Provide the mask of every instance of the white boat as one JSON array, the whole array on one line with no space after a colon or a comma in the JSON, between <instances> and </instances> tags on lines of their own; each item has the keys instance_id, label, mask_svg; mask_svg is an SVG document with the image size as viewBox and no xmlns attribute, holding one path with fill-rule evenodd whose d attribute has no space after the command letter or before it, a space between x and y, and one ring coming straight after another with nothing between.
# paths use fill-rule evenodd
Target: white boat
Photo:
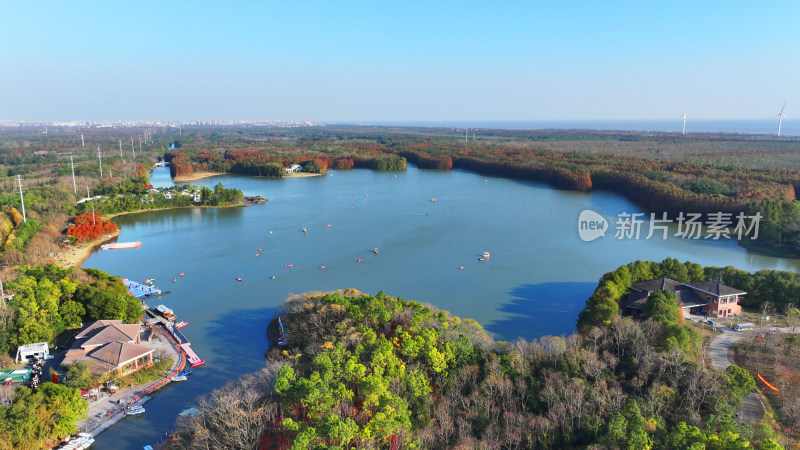
<instances>
[{"instance_id":1,"label":"white boat","mask_svg":"<svg viewBox=\"0 0 800 450\"><path fill-rule=\"evenodd\" d=\"M139 248L143 244L139 241L135 241L133 242L127 242L107 244L101 245L102 250L124 249L133 248Z\"/></svg>"},{"instance_id":2,"label":"white boat","mask_svg":"<svg viewBox=\"0 0 800 450\"><path fill-rule=\"evenodd\" d=\"M137 405L136 406L132 406L128 408L127 414L130 415L137 415L145 413L145 409L143 406Z\"/></svg>"},{"instance_id":3,"label":"white boat","mask_svg":"<svg viewBox=\"0 0 800 450\"><path fill-rule=\"evenodd\" d=\"M483 252L482 258L487 259L491 256L489 252Z\"/></svg>"},{"instance_id":4,"label":"white boat","mask_svg":"<svg viewBox=\"0 0 800 450\"><path fill-rule=\"evenodd\" d=\"M171 378L171 381L176 382L181 381L185 381L188 379L187 376L183 375L176 375Z\"/></svg>"}]
</instances>

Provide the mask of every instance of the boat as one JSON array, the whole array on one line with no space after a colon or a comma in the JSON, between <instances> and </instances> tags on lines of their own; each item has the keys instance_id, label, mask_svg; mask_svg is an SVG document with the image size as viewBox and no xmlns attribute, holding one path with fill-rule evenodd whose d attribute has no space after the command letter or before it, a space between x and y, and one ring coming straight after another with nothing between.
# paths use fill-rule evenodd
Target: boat
<instances>
[{"instance_id":1,"label":"boat","mask_svg":"<svg viewBox=\"0 0 800 450\"><path fill-rule=\"evenodd\" d=\"M326 267L325 265L321 265L320 267L319 265L319 269L325 269Z\"/></svg>"},{"instance_id":2,"label":"boat","mask_svg":"<svg viewBox=\"0 0 800 450\"><path fill-rule=\"evenodd\" d=\"M177 323L176 322L175 327L176 329L180 329L184 327L188 326L189 323L185 321L182 321Z\"/></svg>"},{"instance_id":3,"label":"boat","mask_svg":"<svg viewBox=\"0 0 800 450\"><path fill-rule=\"evenodd\" d=\"M275 274L271 275L271 279L273 280L277 277L274 275Z\"/></svg>"},{"instance_id":4,"label":"boat","mask_svg":"<svg viewBox=\"0 0 800 450\"><path fill-rule=\"evenodd\" d=\"M201 366L205 364L205 361L203 360L199 360L192 362L190 365L190 367L197 367Z\"/></svg>"},{"instance_id":5,"label":"boat","mask_svg":"<svg viewBox=\"0 0 800 450\"><path fill-rule=\"evenodd\" d=\"M187 376L175 375L177 376L173 376L170 380L174 382L185 381L188 379Z\"/></svg>"},{"instance_id":6,"label":"boat","mask_svg":"<svg viewBox=\"0 0 800 450\"><path fill-rule=\"evenodd\" d=\"M458 268L459 270L463 270L467 267L465 266L459 266Z\"/></svg>"},{"instance_id":7,"label":"boat","mask_svg":"<svg viewBox=\"0 0 800 450\"><path fill-rule=\"evenodd\" d=\"M270 235L274 233L273 232L271 229L269 232Z\"/></svg>"},{"instance_id":8,"label":"boat","mask_svg":"<svg viewBox=\"0 0 800 450\"><path fill-rule=\"evenodd\" d=\"M135 241L133 242L126 242L107 244L102 245L101 248L103 250L124 249L133 248L139 248L143 244L139 241Z\"/></svg>"},{"instance_id":9,"label":"boat","mask_svg":"<svg viewBox=\"0 0 800 450\"><path fill-rule=\"evenodd\" d=\"M430 201L431 203L435 203L436 202L435 198L431 198Z\"/></svg>"},{"instance_id":10,"label":"boat","mask_svg":"<svg viewBox=\"0 0 800 450\"><path fill-rule=\"evenodd\" d=\"M359 263L363 262L363 259L359 258L357 262Z\"/></svg>"},{"instance_id":11,"label":"boat","mask_svg":"<svg viewBox=\"0 0 800 450\"><path fill-rule=\"evenodd\" d=\"M261 255L258 253L257 253L253 256L258 257Z\"/></svg>"},{"instance_id":12,"label":"boat","mask_svg":"<svg viewBox=\"0 0 800 450\"><path fill-rule=\"evenodd\" d=\"M303 233L307 233L307 229L305 228L302 229Z\"/></svg>"},{"instance_id":13,"label":"boat","mask_svg":"<svg viewBox=\"0 0 800 450\"><path fill-rule=\"evenodd\" d=\"M175 317L174 311L162 304L156 307L155 310L157 312L169 320L174 321L176 316Z\"/></svg>"},{"instance_id":14,"label":"boat","mask_svg":"<svg viewBox=\"0 0 800 450\"><path fill-rule=\"evenodd\" d=\"M332 224L327 224L327 227L331 227L334 225Z\"/></svg>"},{"instance_id":15,"label":"boat","mask_svg":"<svg viewBox=\"0 0 800 450\"><path fill-rule=\"evenodd\" d=\"M264 248L259 248L258 250L259 254L263 249Z\"/></svg>"},{"instance_id":16,"label":"boat","mask_svg":"<svg viewBox=\"0 0 800 450\"><path fill-rule=\"evenodd\" d=\"M375 248L373 249L373 253L378 254L378 250L379 249Z\"/></svg>"},{"instance_id":17,"label":"boat","mask_svg":"<svg viewBox=\"0 0 800 450\"><path fill-rule=\"evenodd\" d=\"M288 264L283 267L289 268L292 268L293 266L293 264Z\"/></svg>"},{"instance_id":18,"label":"boat","mask_svg":"<svg viewBox=\"0 0 800 450\"><path fill-rule=\"evenodd\" d=\"M483 252L483 253L482 257L485 259L491 258L489 257L491 256L489 252Z\"/></svg>"},{"instance_id":19,"label":"boat","mask_svg":"<svg viewBox=\"0 0 800 450\"><path fill-rule=\"evenodd\" d=\"M139 405L135 405L128 408L127 413L127 415L139 415L145 413L145 409L143 406Z\"/></svg>"},{"instance_id":20,"label":"boat","mask_svg":"<svg viewBox=\"0 0 800 450\"><path fill-rule=\"evenodd\" d=\"M88 449L95 441L91 434L87 433L79 433L75 438L71 439L60 447L58 448L62 449L77 450Z\"/></svg>"},{"instance_id":21,"label":"boat","mask_svg":"<svg viewBox=\"0 0 800 450\"><path fill-rule=\"evenodd\" d=\"M236 278L235 281L239 282L243 281L242 278Z\"/></svg>"},{"instance_id":22,"label":"boat","mask_svg":"<svg viewBox=\"0 0 800 450\"><path fill-rule=\"evenodd\" d=\"M180 274L179 272L179 277L184 277L186 274L182 272Z\"/></svg>"},{"instance_id":23,"label":"boat","mask_svg":"<svg viewBox=\"0 0 800 450\"><path fill-rule=\"evenodd\" d=\"M187 376L191 374L192 372L191 370L187 369L177 374L176 376Z\"/></svg>"}]
</instances>

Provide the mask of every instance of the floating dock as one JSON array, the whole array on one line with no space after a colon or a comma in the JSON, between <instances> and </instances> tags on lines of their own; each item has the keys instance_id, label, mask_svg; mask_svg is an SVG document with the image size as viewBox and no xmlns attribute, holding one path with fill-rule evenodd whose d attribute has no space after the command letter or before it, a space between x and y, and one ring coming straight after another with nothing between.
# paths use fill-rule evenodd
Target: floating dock
<instances>
[{"instance_id":1,"label":"floating dock","mask_svg":"<svg viewBox=\"0 0 800 450\"><path fill-rule=\"evenodd\" d=\"M127 279L123 279L123 282L130 294L139 299L145 299L162 296L170 293L170 291L163 292L154 286L136 282Z\"/></svg>"}]
</instances>

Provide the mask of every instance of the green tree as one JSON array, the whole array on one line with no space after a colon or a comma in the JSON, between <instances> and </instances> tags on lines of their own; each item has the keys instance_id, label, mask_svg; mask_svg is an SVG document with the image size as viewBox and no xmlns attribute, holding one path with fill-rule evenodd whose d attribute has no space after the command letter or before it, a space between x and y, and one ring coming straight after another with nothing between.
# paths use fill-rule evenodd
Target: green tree
<instances>
[{"instance_id":1,"label":"green tree","mask_svg":"<svg viewBox=\"0 0 800 450\"><path fill-rule=\"evenodd\" d=\"M678 323L680 319L679 307L676 295L672 291L660 290L652 293L649 297L643 308L643 316L666 325Z\"/></svg>"},{"instance_id":2,"label":"green tree","mask_svg":"<svg viewBox=\"0 0 800 450\"><path fill-rule=\"evenodd\" d=\"M81 361L77 361L67 365L62 365L61 369L65 371L65 375L63 383L66 386L72 388L86 390L90 387L93 382L93 378L91 373L90 366L86 363Z\"/></svg>"}]
</instances>

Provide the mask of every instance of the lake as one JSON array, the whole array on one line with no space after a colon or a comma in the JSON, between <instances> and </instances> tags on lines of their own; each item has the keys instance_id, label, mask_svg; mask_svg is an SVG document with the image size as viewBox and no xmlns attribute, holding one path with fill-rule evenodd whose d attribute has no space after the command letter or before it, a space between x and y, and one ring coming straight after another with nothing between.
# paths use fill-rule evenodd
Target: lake
<instances>
[{"instance_id":1,"label":"lake","mask_svg":"<svg viewBox=\"0 0 800 450\"><path fill-rule=\"evenodd\" d=\"M639 208L618 195L600 190L588 193L557 190L542 184L482 176L465 171L424 171L410 166L406 172L390 173L365 170L333 171L325 176L279 180L225 175L193 183L211 187L218 183L241 189L247 195L264 195L270 203L245 208L189 209L148 212L114 218L122 230L120 241L142 241L140 249L95 252L84 264L138 282L155 276L159 288L173 292L152 304L164 303L191 325L182 330L206 365L195 370L187 382L170 385L154 394L144 415L127 418L98 437L95 448L139 449L156 441L170 430L178 413L191 405L195 398L263 365L267 343L265 329L277 306L290 294L351 288L425 302L465 318L474 318L499 340L532 339L546 334L567 335L575 331L576 318L601 275L633 260L660 260L669 257L717 266L733 265L743 269L800 270L800 260L768 257L752 253L729 241L666 239L616 240L612 229L605 237L587 243L578 238L578 214L588 208L612 219L622 212L640 212ZM155 186L172 185L167 168L158 168L150 175ZM488 261L478 261L484 250L492 253Z\"/></svg>"}]
</instances>

